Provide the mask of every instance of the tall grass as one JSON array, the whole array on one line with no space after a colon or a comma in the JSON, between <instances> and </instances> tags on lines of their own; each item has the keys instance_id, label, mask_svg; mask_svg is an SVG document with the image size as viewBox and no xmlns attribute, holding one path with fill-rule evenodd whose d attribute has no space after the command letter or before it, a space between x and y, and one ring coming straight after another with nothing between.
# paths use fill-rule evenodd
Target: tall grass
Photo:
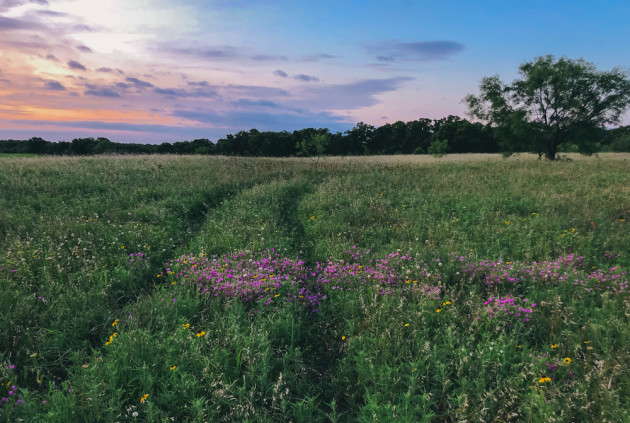
<instances>
[{"instance_id":1,"label":"tall grass","mask_svg":"<svg viewBox=\"0 0 630 423\"><path fill-rule=\"evenodd\" d=\"M166 156L75 158L0 158L0 342L0 420L9 421L382 421L622 421L630 419L628 293L630 194L628 161L624 155L603 156L548 164L526 156L508 158L467 156L414 162L415 158L298 160ZM527 303L527 320L513 317Z\"/></svg>"}]
</instances>

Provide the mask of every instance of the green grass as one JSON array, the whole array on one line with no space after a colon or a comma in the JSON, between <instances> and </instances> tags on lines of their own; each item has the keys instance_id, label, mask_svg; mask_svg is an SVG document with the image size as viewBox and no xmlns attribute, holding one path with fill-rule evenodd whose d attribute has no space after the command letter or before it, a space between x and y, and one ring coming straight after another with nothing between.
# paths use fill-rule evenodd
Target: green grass
<instances>
[{"instance_id":1,"label":"green grass","mask_svg":"<svg viewBox=\"0 0 630 423\"><path fill-rule=\"evenodd\" d=\"M630 267L630 166L625 155L605 155L548 164L527 156L509 158L393 158L297 160L164 156L81 158L0 157L0 347L0 398L0 421L65 422L165 421L338 422L365 421L629 421L630 402L629 301L627 292L613 293L587 274L598 269L627 281ZM319 262L351 263L344 251L372 250L355 264L365 270L396 250L412 258L407 263L388 258L402 286L383 296L383 286L359 282L360 274L340 277L341 291L324 285L325 298L314 313L296 301L282 301L306 282L308 289L319 289L315 276L278 288L279 298L269 294L269 303L199 293L195 284L169 273L163 263L192 253L196 260L228 253L274 249L279 255L315 268ZM557 277L526 277L521 284L486 284L490 268L467 272L464 266L488 260L497 264L496 272L522 275L538 263L570 255L585 257L579 270L560 263ZM508 295L537 303L530 322L504 327L486 316L484 300ZM439 300L411 288L418 281L441 289ZM151 256L150 269L128 259L135 252ZM591 285L592 291L562 280L564 273ZM172 271L193 272L192 263L173 263Z\"/></svg>"}]
</instances>

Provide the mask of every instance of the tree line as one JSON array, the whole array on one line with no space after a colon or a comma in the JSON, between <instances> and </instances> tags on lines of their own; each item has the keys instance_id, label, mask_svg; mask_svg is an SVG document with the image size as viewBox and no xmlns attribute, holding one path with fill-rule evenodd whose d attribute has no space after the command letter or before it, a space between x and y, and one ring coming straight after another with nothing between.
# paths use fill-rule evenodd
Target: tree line
<instances>
[{"instance_id":1,"label":"tree line","mask_svg":"<svg viewBox=\"0 0 630 423\"><path fill-rule=\"evenodd\" d=\"M360 122L348 131L332 133L328 128L309 128L293 131L260 131L253 129L232 134L213 142L205 138L171 143L153 144L115 143L106 138L77 138L70 141L49 142L37 136L26 140L0 140L0 154L74 155L79 156L105 154L195 154L241 156L288 157L299 156L423 154L441 155L451 153L490 153L505 152L499 128L451 115L445 118L433 120L425 118L407 122L399 121L376 127ZM603 131L591 145L592 151L630 152L630 125ZM533 144L524 143L516 148L511 148L510 152L538 152ZM577 144L568 143L560 146L559 151L579 151Z\"/></svg>"},{"instance_id":2,"label":"tree line","mask_svg":"<svg viewBox=\"0 0 630 423\"><path fill-rule=\"evenodd\" d=\"M599 71L593 64L580 59L555 58L549 54L519 66L520 78L507 85L497 76L482 78L478 95L468 95L465 99L471 116L479 120L475 123L453 115L437 120L424 118L407 122L399 121L376 127L360 122L349 131L332 133L326 128L308 128L290 132L259 131L255 129L230 134L214 143L207 139L158 144L117 144L105 138L81 138L53 143L36 137L26 141L0 140L0 153L21 153L63 155L125 154L205 154L278 157L299 156L345 155L431 154L437 156L454 153L533 152L554 161L560 152L577 152L591 154L600 151L630 151L630 125L607 131L606 127L617 124L630 104L630 81L627 70L616 68L609 71Z\"/></svg>"}]
</instances>

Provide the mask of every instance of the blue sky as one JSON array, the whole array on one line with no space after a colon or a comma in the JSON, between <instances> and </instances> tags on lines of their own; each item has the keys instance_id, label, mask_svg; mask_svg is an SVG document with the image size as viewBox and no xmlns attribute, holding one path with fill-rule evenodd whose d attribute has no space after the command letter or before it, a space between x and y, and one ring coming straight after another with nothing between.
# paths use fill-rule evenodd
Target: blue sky
<instances>
[{"instance_id":1,"label":"blue sky","mask_svg":"<svg viewBox=\"0 0 630 423\"><path fill-rule=\"evenodd\" d=\"M601 70L630 66L630 3L626 1L591 2L583 1L374 1L298 1L191 0L1 0L0 13L0 139L39 136L52 141L100 135L119 142L165 142L204 137L214 140L241 130L292 130L308 127L325 127L341 132L361 121L377 126L389 122L442 117L453 114L465 117L466 109L461 99L476 91L481 77L499 74L507 83L517 77L518 65L545 54L590 60ZM630 124L627 113L622 124Z\"/></svg>"}]
</instances>

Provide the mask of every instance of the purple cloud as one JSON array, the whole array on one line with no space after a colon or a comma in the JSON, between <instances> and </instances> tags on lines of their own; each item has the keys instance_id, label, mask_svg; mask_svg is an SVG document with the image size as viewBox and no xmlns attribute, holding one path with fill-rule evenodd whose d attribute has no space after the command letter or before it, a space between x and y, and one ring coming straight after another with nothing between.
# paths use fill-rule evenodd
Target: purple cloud
<instances>
[{"instance_id":1,"label":"purple cloud","mask_svg":"<svg viewBox=\"0 0 630 423\"><path fill-rule=\"evenodd\" d=\"M390 41L381 42L368 47L368 51L376 55L376 61L387 62L400 60L405 61L429 61L446 59L464 50L465 46L460 43L452 41L432 41L412 42Z\"/></svg>"},{"instance_id":2,"label":"purple cloud","mask_svg":"<svg viewBox=\"0 0 630 423\"><path fill-rule=\"evenodd\" d=\"M287 73L283 71L278 69L273 72L274 75L279 76L284 78L288 77L288 75Z\"/></svg>"},{"instance_id":3,"label":"purple cloud","mask_svg":"<svg viewBox=\"0 0 630 423\"><path fill-rule=\"evenodd\" d=\"M305 82L312 82L319 81L319 78L315 77L316 76L311 76L303 74L299 74L295 76L294 75L294 79Z\"/></svg>"},{"instance_id":4,"label":"purple cloud","mask_svg":"<svg viewBox=\"0 0 630 423\"><path fill-rule=\"evenodd\" d=\"M315 62L321 60L325 60L334 59L338 57L330 54L323 53L319 53L319 54L312 55L303 57L301 60L305 62Z\"/></svg>"},{"instance_id":5,"label":"purple cloud","mask_svg":"<svg viewBox=\"0 0 630 423\"><path fill-rule=\"evenodd\" d=\"M251 59L257 61L286 61L289 59L285 56L266 55L262 54L257 54L252 56L251 55Z\"/></svg>"},{"instance_id":6,"label":"purple cloud","mask_svg":"<svg viewBox=\"0 0 630 423\"><path fill-rule=\"evenodd\" d=\"M68 67L75 70L79 70L86 71L87 69L85 66L78 62L73 60L72 60L67 63Z\"/></svg>"},{"instance_id":7,"label":"purple cloud","mask_svg":"<svg viewBox=\"0 0 630 423\"><path fill-rule=\"evenodd\" d=\"M76 47L78 48L77 49L83 52L87 53L91 53L92 51L92 49L84 45L80 45Z\"/></svg>"},{"instance_id":8,"label":"purple cloud","mask_svg":"<svg viewBox=\"0 0 630 423\"><path fill-rule=\"evenodd\" d=\"M133 77L128 77L127 76L126 81L132 83L136 88L141 89L148 88L152 88L154 84L148 83L150 82L143 81Z\"/></svg>"},{"instance_id":9,"label":"purple cloud","mask_svg":"<svg viewBox=\"0 0 630 423\"><path fill-rule=\"evenodd\" d=\"M84 95L113 98L121 97L119 93L112 89L107 87L93 87L85 91Z\"/></svg>"},{"instance_id":10,"label":"purple cloud","mask_svg":"<svg viewBox=\"0 0 630 423\"><path fill-rule=\"evenodd\" d=\"M208 87L209 85L207 81L189 81L188 80L187 85L192 86Z\"/></svg>"},{"instance_id":11,"label":"purple cloud","mask_svg":"<svg viewBox=\"0 0 630 423\"><path fill-rule=\"evenodd\" d=\"M244 99L240 99L235 102L232 103L237 106L252 107L262 107L277 108L278 106L277 104L271 101L267 100L254 100Z\"/></svg>"},{"instance_id":12,"label":"purple cloud","mask_svg":"<svg viewBox=\"0 0 630 423\"><path fill-rule=\"evenodd\" d=\"M66 89L62 84L57 81L50 80L45 82L45 88L49 90L60 91L62 91Z\"/></svg>"}]
</instances>

